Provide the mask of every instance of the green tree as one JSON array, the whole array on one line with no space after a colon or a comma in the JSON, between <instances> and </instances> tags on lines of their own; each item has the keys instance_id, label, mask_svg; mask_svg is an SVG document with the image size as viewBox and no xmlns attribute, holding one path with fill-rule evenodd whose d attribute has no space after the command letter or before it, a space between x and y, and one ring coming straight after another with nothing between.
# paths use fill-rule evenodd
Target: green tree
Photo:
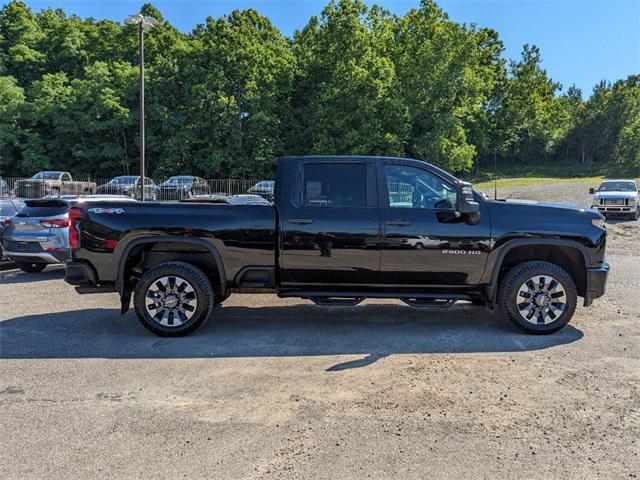
<instances>
[{"instance_id":1,"label":"green tree","mask_svg":"<svg viewBox=\"0 0 640 480\"><path fill-rule=\"evenodd\" d=\"M392 19L386 11L378 8L369 9L359 0L343 0L330 3L323 11L320 19L313 18L303 30L294 36L294 49L299 65L295 81L294 106L297 124L293 130L295 137L290 139L290 150L300 153L318 153L402 155L409 131L408 110L401 97L393 61L386 53L386 42L390 41L393 25Z\"/></svg>"}]
</instances>

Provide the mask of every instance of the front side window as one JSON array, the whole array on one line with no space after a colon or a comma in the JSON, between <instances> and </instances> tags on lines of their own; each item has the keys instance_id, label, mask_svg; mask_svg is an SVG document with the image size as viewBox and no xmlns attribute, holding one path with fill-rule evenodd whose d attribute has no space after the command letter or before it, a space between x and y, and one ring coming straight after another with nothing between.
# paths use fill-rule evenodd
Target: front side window
<instances>
[{"instance_id":1,"label":"front side window","mask_svg":"<svg viewBox=\"0 0 640 480\"><path fill-rule=\"evenodd\" d=\"M303 204L307 206L342 207L366 207L366 196L367 168L365 163L324 163L304 163Z\"/></svg>"},{"instance_id":2,"label":"front side window","mask_svg":"<svg viewBox=\"0 0 640 480\"><path fill-rule=\"evenodd\" d=\"M385 172L390 208L437 209L451 209L456 207L456 191L454 186L428 171L413 167L398 165L385 165Z\"/></svg>"},{"instance_id":3,"label":"front side window","mask_svg":"<svg viewBox=\"0 0 640 480\"><path fill-rule=\"evenodd\" d=\"M71 179L70 175L65 173L65 174L62 175L62 181L71 181Z\"/></svg>"}]
</instances>

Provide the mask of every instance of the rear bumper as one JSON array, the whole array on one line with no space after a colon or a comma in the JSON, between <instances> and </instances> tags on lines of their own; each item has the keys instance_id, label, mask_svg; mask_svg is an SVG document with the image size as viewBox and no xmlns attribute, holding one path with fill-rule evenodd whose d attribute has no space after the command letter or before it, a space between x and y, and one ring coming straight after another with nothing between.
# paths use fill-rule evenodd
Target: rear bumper
<instances>
[{"instance_id":1,"label":"rear bumper","mask_svg":"<svg viewBox=\"0 0 640 480\"><path fill-rule=\"evenodd\" d=\"M64 262L65 266L65 281L72 285L80 287L91 287L96 286L96 275L95 271L88 263L77 260L69 259Z\"/></svg>"},{"instance_id":2,"label":"rear bumper","mask_svg":"<svg viewBox=\"0 0 640 480\"><path fill-rule=\"evenodd\" d=\"M598 298L604 295L606 290L606 285L610 268L608 263L604 263L602 267L593 269L587 269L587 278L586 293L584 299L584 307L591 305L594 299Z\"/></svg>"},{"instance_id":3,"label":"rear bumper","mask_svg":"<svg viewBox=\"0 0 640 480\"><path fill-rule=\"evenodd\" d=\"M62 263L70 257L69 251L64 250L58 251L34 252L17 252L5 251L3 255L17 262L40 263L55 264Z\"/></svg>"}]
</instances>

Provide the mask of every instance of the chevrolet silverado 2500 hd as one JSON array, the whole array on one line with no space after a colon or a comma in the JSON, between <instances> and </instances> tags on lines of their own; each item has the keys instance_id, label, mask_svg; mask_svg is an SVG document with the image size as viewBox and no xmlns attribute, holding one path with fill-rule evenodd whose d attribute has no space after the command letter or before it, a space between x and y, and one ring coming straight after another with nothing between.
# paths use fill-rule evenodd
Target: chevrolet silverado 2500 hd
<instances>
[{"instance_id":1,"label":"chevrolet silverado 2500 hd","mask_svg":"<svg viewBox=\"0 0 640 480\"><path fill-rule=\"evenodd\" d=\"M103 202L76 203L70 210L72 258L66 262L66 281L83 293L118 291L123 313L129 309L132 295L137 316L146 328L161 336L181 336L193 331L214 314L213 308L234 292L275 292L281 297L301 297L323 305L355 305L366 298L396 298L416 307L447 307L462 299L485 304L526 332L540 334L555 332L570 321L580 296L586 306L604 294L609 267L604 258L607 233L599 212L560 205L488 200L465 182L430 164L417 160L381 157L282 157L277 163L274 205L263 203L185 201L178 203Z\"/></svg>"}]
</instances>

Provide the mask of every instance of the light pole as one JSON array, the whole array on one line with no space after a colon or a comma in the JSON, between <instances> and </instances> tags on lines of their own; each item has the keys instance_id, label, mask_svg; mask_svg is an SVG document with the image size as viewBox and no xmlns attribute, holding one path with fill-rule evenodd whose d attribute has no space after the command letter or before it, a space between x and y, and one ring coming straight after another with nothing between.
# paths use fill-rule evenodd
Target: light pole
<instances>
[{"instance_id":1,"label":"light pole","mask_svg":"<svg viewBox=\"0 0 640 480\"><path fill-rule=\"evenodd\" d=\"M140 104L139 108L140 112L140 171L141 201L145 202L145 138L144 85L144 30L153 28L158 22L155 18L148 16L144 16L141 14L131 14L123 21L127 25L139 25L139 53L140 59L139 63L140 73Z\"/></svg>"}]
</instances>

